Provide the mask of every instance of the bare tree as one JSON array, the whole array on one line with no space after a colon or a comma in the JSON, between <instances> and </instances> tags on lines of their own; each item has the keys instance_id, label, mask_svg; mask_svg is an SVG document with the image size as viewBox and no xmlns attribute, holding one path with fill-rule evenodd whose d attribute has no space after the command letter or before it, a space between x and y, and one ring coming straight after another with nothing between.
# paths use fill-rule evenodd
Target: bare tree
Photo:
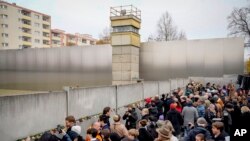
<instances>
[{"instance_id":1,"label":"bare tree","mask_svg":"<svg viewBox=\"0 0 250 141\"><path fill-rule=\"evenodd\" d=\"M173 20L170 14L166 11L161 17L158 22L157 25L157 38L156 36L155 40L160 41L165 40L163 41L177 40L181 40L186 39L186 35L184 31L178 32L177 27L174 25Z\"/></svg>"},{"instance_id":2,"label":"bare tree","mask_svg":"<svg viewBox=\"0 0 250 141\"><path fill-rule=\"evenodd\" d=\"M110 36L110 28L109 27L105 27L101 33L99 35L99 41L98 39L97 44L110 44L111 37Z\"/></svg>"},{"instance_id":3,"label":"bare tree","mask_svg":"<svg viewBox=\"0 0 250 141\"><path fill-rule=\"evenodd\" d=\"M235 8L230 15L230 16L227 17L229 24L228 23L228 28L230 31L229 35L234 36L242 36L246 38L250 38L250 8L248 7L244 7L239 9L237 8Z\"/></svg>"}]
</instances>

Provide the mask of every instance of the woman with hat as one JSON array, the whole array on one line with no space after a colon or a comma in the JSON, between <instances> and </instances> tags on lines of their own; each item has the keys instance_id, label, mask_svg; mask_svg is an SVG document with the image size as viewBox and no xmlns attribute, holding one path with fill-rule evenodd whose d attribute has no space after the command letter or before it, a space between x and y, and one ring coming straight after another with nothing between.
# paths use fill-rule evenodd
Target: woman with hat
<instances>
[{"instance_id":1,"label":"woman with hat","mask_svg":"<svg viewBox=\"0 0 250 141\"><path fill-rule=\"evenodd\" d=\"M157 129L158 134L158 138L154 140L157 141L178 141L178 139L172 134L174 130L174 129L171 122L167 120L166 121L165 123L161 128Z\"/></svg>"}]
</instances>

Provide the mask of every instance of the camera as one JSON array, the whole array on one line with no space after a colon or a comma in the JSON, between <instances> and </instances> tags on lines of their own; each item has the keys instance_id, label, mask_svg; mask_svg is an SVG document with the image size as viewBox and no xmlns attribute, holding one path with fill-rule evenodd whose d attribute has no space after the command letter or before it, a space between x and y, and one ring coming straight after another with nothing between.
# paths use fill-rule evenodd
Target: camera
<instances>
[{"instance_id":1,"label":"camera","mask_svg":"<svg viewBox=\"0 0 250 141\"><path fill-rule=\"evenodd\" d=\"M63 128L64 130L64 126L60 125L57 125L56 131L57 130L61 135Z\"/></svg>"}]
</instances>

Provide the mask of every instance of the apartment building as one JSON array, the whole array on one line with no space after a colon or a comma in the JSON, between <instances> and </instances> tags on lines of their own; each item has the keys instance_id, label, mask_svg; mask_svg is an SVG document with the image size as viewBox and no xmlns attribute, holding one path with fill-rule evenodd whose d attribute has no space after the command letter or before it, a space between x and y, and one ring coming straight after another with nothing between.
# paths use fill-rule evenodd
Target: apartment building
<instances>
[{"instance_id":1,"label":"apartment building","mask_svg":"<svg viewBox=\"0 0 250 141\"><path fill-rule=\"evenodd\" d=\"M56 29L51 29L51 46L54 47L59 47L66 46L66 35L64 30Z\"/></svg>"},{"instance_id":2,"label":"apartment building","mask_svg":"<svg viewBox=\"0 0 250 141\"><path fill-rule=\"evenodd\" d=\"M92 45L96 44L96 41L98 41L91 36L92 35L84 34L75 33L77 34L64 33L66 32L64 30L56 29L52 29L51 32L51 37L52 47L56 47L69 46L73 46Z\"/></svg>"},{"instance_id":3,"label":"apartment building","mask_svg":"<svg viewBox=\"0 0 250 141\"><path fill-rule=\"evenodd\" d=\"M35 47L39 48L44 47L49 47L51 46L51 42L50 38L51 34L51 17L48 15L35 11L22 7L18 6L14 3L9 3L4 1L0 1L0 37L1 35L0 42L0 49L11 49L26 48Z\"/></svg>"}]
</instances>

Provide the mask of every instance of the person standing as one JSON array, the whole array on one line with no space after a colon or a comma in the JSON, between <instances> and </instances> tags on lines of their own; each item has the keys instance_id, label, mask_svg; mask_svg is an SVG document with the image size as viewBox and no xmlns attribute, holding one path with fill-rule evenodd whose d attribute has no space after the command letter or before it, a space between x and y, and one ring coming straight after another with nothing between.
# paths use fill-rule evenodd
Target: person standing
<instances>
[{"instance_id":1,"label":"person standing","mask_svg":"<svg viewBox=\"0 0 250 141\"><path fill-rule=\"evenodd\" d=\"M222 133L224 128L224 124L221 122L214 122L212 125L212 129L213 137L214 141L225 141L225 137L223 133Z\"/></svg>"},{"instance_id":2,"label":"person standing","mask_svg":"<svg viewBox=\"0 0 250 141\"><path fill-rule=\"evenodd\" d=\"M176 103L172 103L170 106L170 108L169 112L168 112L166 117L165 119L170 121L171 122L173 126L175 131L174 134L176 136L178 136L181 132L181 127L183 124L183 119L181 115L176 109Z\"/></svg>"},{"instance_id":3,"label":"person standing","mask_svg":"<svg viewBox=\"0 0 250 141\"><path fill-rule=\"evenodd\" d=\"M128 131L125 126L125 125L120 122L121 117L119 116L121 115L115 115L113 118L114 122L111 126L110 129L111 127L111 132L113 132L117 133L120 137L120 138L124 138L128 136Z\"/></svg>"},{"instance_id":4,"label":"person standing","mask_svg":"<svg viewBox=\"0 0 250 141\"><path fill-rule=\"evenodd\" d=\"M194 108L191 101L190 101L186 104L188 105L184 107L182 112L183 120L184 118L184 123L183 123L185 131L184 132L184 136L188 135L187 134L187 130L188 131L190 127L189 124L190 123L194 125L195 121L198 117L198 113L196 108Z\"/></svg>"},{"instance_id":5,"label":"person standing","mask_svg":"<svg viewBox=\"0 0 250 141\"><path fill-rule=\"evenodd\" d=\"M125 125L128 130L132 129L136 129L136 123L138 119L137 115L135 111L135 109L130 106L128 106L128 109L123 116L123 120L127 120L126 121Z\"/></svg>"}]
</instances>

